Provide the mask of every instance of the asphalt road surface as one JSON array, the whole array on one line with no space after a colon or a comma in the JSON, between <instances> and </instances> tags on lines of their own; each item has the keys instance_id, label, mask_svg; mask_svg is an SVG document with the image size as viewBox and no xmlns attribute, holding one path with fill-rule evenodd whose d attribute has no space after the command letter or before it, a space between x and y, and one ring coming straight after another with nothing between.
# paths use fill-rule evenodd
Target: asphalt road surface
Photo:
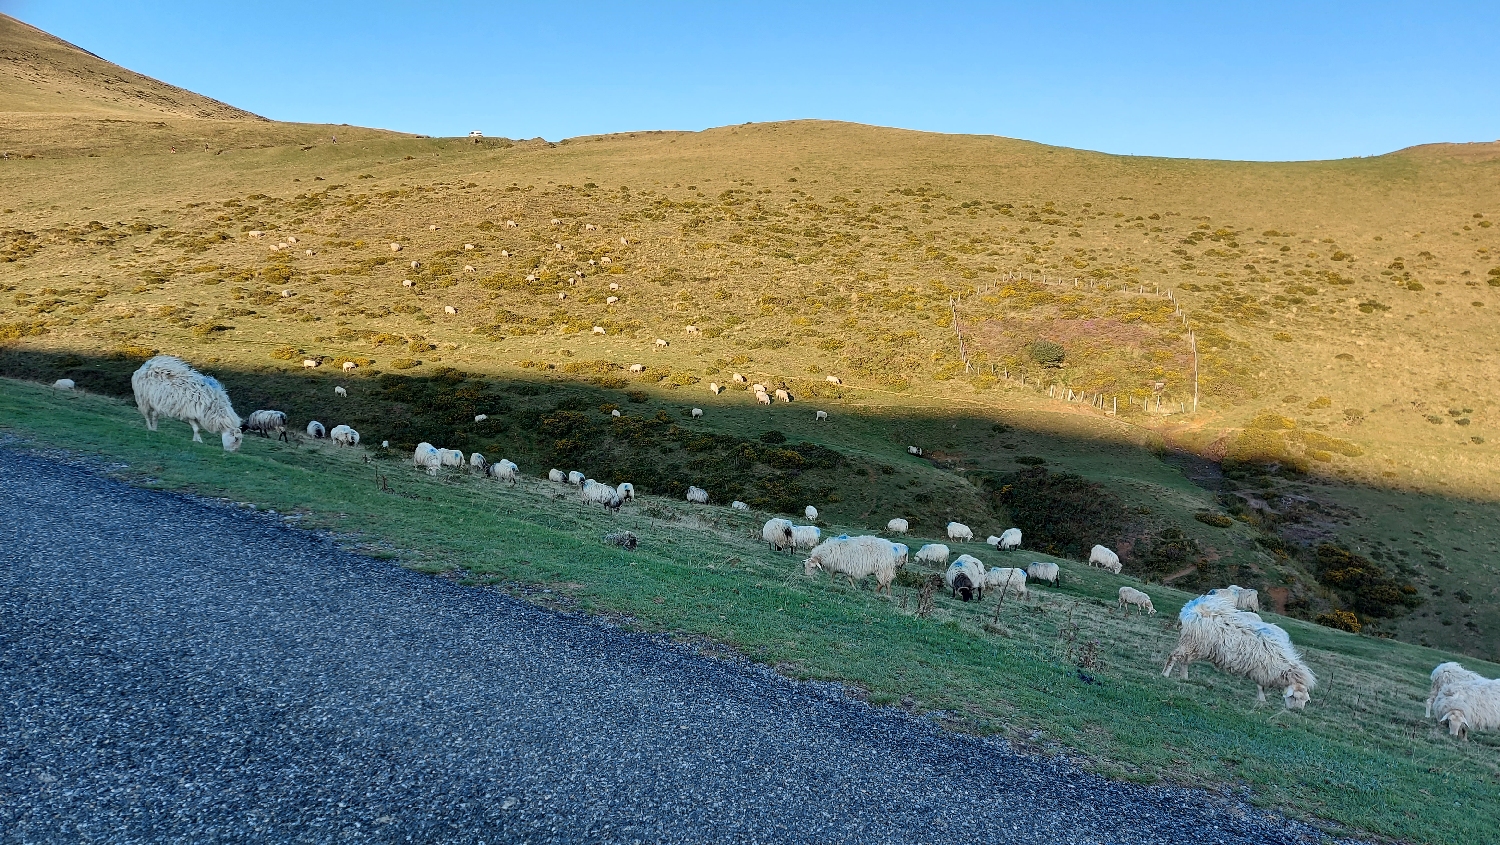
<instances>
[{"instance_id":1,"label":"asphalt road surface","mask_svg":"<svg viewBox=\"0 0 1500 845\"><path fill-rule=\"evenodd\" d=\"M128 486L81 467L0 447L0 842L261 841L744 843L1297 843L1318 841L1311 828L1203 792L1108 782L1054 759L1012 752L1005 743L950 733L926 718L866 705L827 686L800 684L753 665L705 657L688 648L344 552L328 540L243 509Z\"/></svg>"}]
</instances>

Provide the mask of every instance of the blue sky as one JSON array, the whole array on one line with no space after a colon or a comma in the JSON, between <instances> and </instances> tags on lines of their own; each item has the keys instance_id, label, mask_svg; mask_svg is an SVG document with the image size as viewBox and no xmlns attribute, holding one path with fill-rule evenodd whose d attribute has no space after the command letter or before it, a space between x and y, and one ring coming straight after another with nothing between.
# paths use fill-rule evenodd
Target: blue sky
<instances>
[{"instance_id":1,"label":"blue sky","mask_svg":"<svg viewBox=\"0 0 1500 845\"><path fill-rule=\"evenodd\" d=\"M1261 160L1308 159L1378 154L1422 142L1500 140L1500 3L905 3L735 3L279 2L55 2L0 0L0 9L124 66L276 119L366 125L434 135L456 135L477 128L492 136L557 138L628 130L683 129L796 118L826 118L941 132L993 134L1114 153Z\"/></svg>"}]
</instances>

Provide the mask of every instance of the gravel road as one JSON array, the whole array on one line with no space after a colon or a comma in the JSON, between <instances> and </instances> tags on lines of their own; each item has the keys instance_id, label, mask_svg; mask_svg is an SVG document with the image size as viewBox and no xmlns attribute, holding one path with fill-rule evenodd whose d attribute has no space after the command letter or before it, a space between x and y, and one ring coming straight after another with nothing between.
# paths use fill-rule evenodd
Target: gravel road
<instances>
[{"instance_id":1,"label":"gravel road","mask_svg":"<svg viewBox=\"0 0 1500 845\"><path fill-rule=\"evenodd\" d=\"M1015 753L1004 743L951 734L924 718L866 705L824 685L796 684L759 667L701 656L687 648L343 552L328 540L243 509L130 487L77 466L0 448L0 842L240 841L842 843L1296 843L1318 841L1313 829L1198 791L1110 783L1056 760Z\"/></svg>"}]
</instances>

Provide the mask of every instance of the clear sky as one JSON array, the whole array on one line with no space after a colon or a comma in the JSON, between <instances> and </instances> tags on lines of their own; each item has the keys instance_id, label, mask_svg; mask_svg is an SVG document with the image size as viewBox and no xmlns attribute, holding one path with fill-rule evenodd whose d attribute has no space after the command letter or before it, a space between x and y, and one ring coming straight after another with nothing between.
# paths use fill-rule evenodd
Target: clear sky
<instances>
[{"instance_id":1,"label":"clear sky","mask_svg":"<svg viewBox=\"0 0 1500 845\"><path fill-rule=\"evenodd\" d=\"M1327 158L1377 154L1424 142L1500 140L1500 2L1249 2L825 3L382 2L173 2L0 0L0 9L126 67L275 119L365 125L433 135L457 135L476 128L492 136L549 138L645 129L695 129L751 121L824 118L942 132L992 134L1115 153L1262 160Z\"/></svg>"}]
</instances>

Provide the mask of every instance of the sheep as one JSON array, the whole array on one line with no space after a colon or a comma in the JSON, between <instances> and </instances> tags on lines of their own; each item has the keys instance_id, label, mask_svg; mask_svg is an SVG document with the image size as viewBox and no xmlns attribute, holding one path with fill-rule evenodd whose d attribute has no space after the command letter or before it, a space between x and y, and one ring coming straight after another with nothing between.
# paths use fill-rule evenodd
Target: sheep
<instances>
[{"instance_id":1,"label":"sheep","mask_svg":"<svg viewBox=\"0 0 1500 845\"><path fill-rule=\"evenodd\" d=\"M794 550L806 548L811 549L819 544L821 531L817 526L794 526L792 528L792 541Z\"/></svg>"},{"instance_id":2,"label":"sheep","mask_svg":"<svg viewBox=\"0 0 1500 845\"><path fill-rule=\"evenodd\" d=\"M892 557L895 566L899 567L903 566L908 562L910 555L910 547L903 543L891 543Z\"/></svg>"},{"instance_id":3,"label":"sheep","mask_svg":"<svg viewBox=\"0 0 1500 845\"><path fill-rule=\"evenodd\" d=\"M66 378L57 379L53 384L53 388L60 390L74 390L76 386L74 380Z\"/></svg>"},{"instance_id":4,"label":"sheep","mask_svg":"<svg viewBox=\"0 0 1500 845\"><path fill-rule=\"evenodd\" d=\"M549 470L548 475L549 481L556 483L562 483L566 482L566 475L560 470L554 468Z\"/></svg>"},{"instance_id":5,"label":"sheep","mask_svg":"<svg viewBox=\"0 0 1500 845\"><path fill-rule=\"evenodd\" d=\"M973 541L973 532L969 527L961 523L955 522L950 522L947 526L947 535L950 540L959 541Z\"/></svg>"},{"instance_id":6,"label":"sheep","mask_svg":"<svg viewBox=\"0 0 1500 845\"><path fill-rule=\"evenodd\" d=\"M840 377L830 375L826 377L826 382L835 385L842 385L843 383Z\"/></svg>"},{"instance_id":7,"label":"sheep","mask_svg":"<svg viewBox=\"0 0 1500 845\"><path fill-rule=\"evenodd\" d=\"M804 572L808 577L821 568L835 576L841 574L848 578L851 587L864 578L873 575L877 582L877 593L883 591L889 594L896 575L895 551L890 542L878 537L868 535L851 538L845 535L822 542L813 548L804 564Z\"/></svg>"},{"instance_id":8,"label":"sheep","mask_svg":"<svg viewBox=\"0 0 1500 845\"><path fill-rule=\"evenodd\" d=\"M818 512L817 508L811 505L807 505L804 510L805 518L811 521L816 521L818 518Z\"/></svg>"},{"instance_id":9,"label":"sheep","mask_svg":"<svg viewBox=\"0 0 1500 845\"><path fill-rule=\"evenodd\" d=\"M617 492L620 494L622 501L634 501L636 497L634 488L632 483L628 482L622 482L616 488Z\"/></svg>"},{"instance_id":10,"label":"sheep","mask_svg":"<svg viewBox=\"0 0 1500 845\"><path fill-rule=\"evenodd\" d=\"M950 590L952 596L966 602L973 600L982 600L985 577L985 570L982 562L966 554L956 559L947 569L944 576L944 583Z\"/></svg>"},{"instance_id":11,"label":"sheep","mask_svg":"<svg viewBox=\"0 0 1500 845\"><path fill-rule=\"evenodd\" d=\"M824 421L828 420L828 415L826 411L821 410L817 410L815 413L815 421Z\"/></svg>"},{"instance_id":12,"label":"sheep","mask_svg":"<svg viewBox=\"0 0 1500 845\"><path fill-rule=\"evenodd\" d=\"M709 385L710 392L714 395L718 395L722 392L722 388L719 384L715 382L711 382Z\"/></svg>"},{"instance_id":13,"label":"sheep","mask_svg":"<svg viewBox=\"0 0 1500 845\"><path fill-rule=\"evenodd\" d=\"M317 359L304 359L302 363L305 369L315 368L321 365Z\"/></svg>"},{"instance_id":14,"label":"sheep","mask_svg":"<svg viewBox=\"0 0 1500 845\"><path fill-rule=\"evenodd\" d=\"M644 364L633 364L629 366L629 372L634 373L643 373L645 369Z\"/></svg>"},{"instance_id":15,"label":"sheep","mask_svg":"<svg viewBox=\"0 0 1500 845\"><path fill-rule=\"evenodd\" d=\"M620 290L620 284L611 282L609 285L609 291L616 291ZM604 258L605 263L608 263L608 258Z\"/></svg>"},{"instance_id":16,"label":"sheep","mask_svg":"<svg viewBox=\"0 0 1500 845\"><path fill-rule=\"evenodd\" d=\"M611 305L615 304L619 302L619 297L611 295L606 298L606 304Z\"/></svg>"},{"instance_id":17,"label":"sheep","mask_svg":"<svg viewBox=\"0 0 1500 845\"><path fill-rule=\"evenodd\" d=\"M764 393L768 391L765 385L760 383L755 383L751 385L751 390L756 393Z\"/></svg>"},{"instance_id":18,"label":"sheep","mask_svg":"<svg viewBox=\"0 0 1500 845\"><path fill-rule=\"evenodd\" d=\"M448 305L444 307L444 313L448 315L455 315L458 313L456 308L454 306Z\"/></svg>"},{"instance_id":19,"label":"sheep","mask_svg":"<svg viewBox=\"0 0 1500 845\"><path fill-rule=\"evenodd\" d=\"M1001 603L1008 593L1014 593L1019 599L1024 599L1028 596L1026 571L1020 568L1002 567L986 569L984 584L986 590L999 589Z\"/></svg>"},{"instance_id":20,"label":"sheep","mask_svg":"<svg viewBox=\"0 0 1500 845\"><path fill-rule=\"evenodd\" d=\"M664 339L658 338L654 342L655 346L663 348L667 347L670 345L668 341Z\"/></svg>"},{"instance_id":21,"label":"sheep","mask_svg":"<svg viewBox=\"0 0 1500 845\"><path fill-rule=\"evenodd\" d=\"M488 471L489 463L481 453L477 452L473 452L469 457L469 463L471 468L478 471L483 475L487 475Z\"/></svg>"},{"instance_id":22,"label":"sheep","mask_svg":"<svg viewBox=\"0 0 1500 845\"><path fill-rule=\"evenodd\" d=\"M1156 611L1149 595L1141 591L1128 586L1119 587L1117 605L1128 612L1131 607L1138 608L1143 614L1154 615Z\"/></svg>"},{"instance_id":23,"label":"sheep","mask_svg":"<svg viewBox=\"0 0 1500 845\"><path fill-rule=\"evenodd\" d=\"M275 434L279 440L288 441L287 424L287 416L284 412L276 410L256 410L248 416L242 426L242 431L253 432L267 438Z\"/></svg>"},{"instance_id":24,"label":"sheep","mask_svg":"<svg viewBox=\"0 0 1500 845\"><path fill-rule=\"evenodd\" d=\"M420 261L413 260L415 261L410 262L410 269L419 269L421 265Z\"/></svg>"},{"instance_id":25,"label":"sheep","mask_svg":"<svg viewBox=\"0 0 1500 845\"><path fill-rule=\"evenodd\" d=\"M1000 550L1009 550L1019 548L1022 543L1022 533L1020 529L1012 527L1003 531L996 546Z\"/></svg>"},{"instance_id":26,"label":"sheep","mask_svg":"<svg viewBox=\"0 0 1500 845\"><path fill-rule=\"evenodd\" d=\"M704 413L702 409L696 407L691 409L691 417L696 418L701 418Z\"/></svg>"},{"instance_id":27,"label":"sheep","mask_svg":"<svg viewBox=\"0 0 1500 845\"><path fill-rule=\"evenodd\" d=\"M314 439L320 439L327 436L326 429L320 422L314 420L309 422L306 428L306 434Z\"/></svg>"},{"instance_id":28,"label":"sheep","mask_svg":"<svg viewBox=\"0 0 1500 845\"><path fill-rule=\"evenodd\" d=\"M329 436L334 443L341 446L353 446L358 445L360 436L357 431L346 425L341 424L332 429Z\"/></svg>"},{"instance_id":29,"label":"sheep","mask_svg":"<svg viewBox=\"0 0 1500 845\"><path fill-rule=\"evenodd\" d=\"M1431 687L1430 694L1426 702L1425 716L1432 718L1434 701L1446 686L1460 683L1489 680L1483 676L1464 668L1458 662L1445 662L1435 667L1431 674Z\"/></svg>"},{"instance_id":30,"label":"sheep","mask_svg":"<svg viewBox=\"0 0 1500 845\"><path fill-rule=\"evenodd\" d=\"M389 244L390 250L394 252L399 252L402 248L402 244L393 242Z\"/></svg>"},{"instance_id":31,"label":"sheep","mask_svg":"<svg viewBox=\"0 0 1500 845\"><path fill-rule=\"evenodd\" d=\"M487 414L480 413L474 416L473 421L477 423L486 421L488 418Z\"/></svg>"},{"instance_id":32,"label":"sheep","mask_svg":"<svg viewBox=\"0 0 1500 845\"><path fill-rule=\"evenodd\" d=\"M1032 581L1046 581L1055 586L1060 585L1060 569L1056 563L1036 561L1030 564L1027 568L1028 579Z\"/></svg>"},{"instance_id":33,"label":"sheep","mask_svg":"<svg viewBox=\"0 0 1500 845\"><path fill-rule=\"evenodd\" d=\"M793 532L795 527L790 520L779 518L772 518L763 525L762 538L767 543L769 548L775 551L793 550L794 546Z\"/></svg>"},{"instance_id":34,"label":"sheep","mask_svg":"<svg viewBox=\"0 0 1500 845\"><path fill-rule=\"evenodd\" d=\"M466 251L470 251L476 248L475 244L471 243L465 243L462 248Z\"/></svg>"},{"instance_id":35,"label":"sheep","mask_svg":"<svg viewBox=\"0 0 1500 845\"><path fill-rule=\"evenodd\" d=\"M1001 538L995 535L989 535L985 541L986 545L998 548Z\"/></svg>"},{"instance_id":36,"label":"sheep","mask_svg":"<svg viewBox=\"0 0 1500 845\"><path fill-rule=\"evenodd\" d=\"M518 223L513 220L507 220L505 225L509 228L518 228Z\"/></svg>"},{"instance_id":37,"label":"sheep","mask_svg":"<svg viewBox=\"0 0 1500 845\"><path fill-rule=\"evenodd\" d=\"M897 517L888 521L887 526L887 530L892 533L900 535L906 534L909 529L909 523L906 519Z\"/></svg>"},{"instance_id":38,"label":"sheep","mask_svg":"<svg viewBox=\"0 0 1500 845\"><path fill-rule=\"evenodd\" d=\"M756 400L758 404L771 405L772 401L769 395L763 392L755 393Z\"/></svg>"},{"instance_id":39,"label":"sheep","mask_svg":"<svg viewBox=\"0 0 1500 845\"><path fill-rule=\"evenodd\" d=\"M623 501L617 490L612 486L587 478L581 488L581 495L584 503L602 505L606 510L618 511Z\"/></svg>"},{"instance_id":40,"label":"sheep","mask_svg":"<svg viewBox=\"0 0 1500 845\"><path fill-rule=\"evenodd\" d=\"M792 395L784 388L778 388L774 393L775 398L786 403L789 403L793 401Z\"/></svg>"},{"instance_id":41,"label":"sheep","mask_svg":"<svg viewBox=\"0 0 1500 845\"><path fill-rule=\"evenodd\" d=\"M506 459L502 459L489 466L488 475L498 480L511 482L512 486L518 482L519 470L516 464Z\"/></svg>"},{"instance_id":42,"label":"sheep","mask_svg":"<svg viewBox=\"0 0 1500 845\"><path fill-rule=\"evenodd\" d=\"M465 462L464 455L460 450L454 449L438 449L441 467L458 468L463 466Z\"/></svg>"},{"instance_id":43,"label":"sheep","mask_svg":"<svg viewBox=\"0 0 1500 845\"><path fill-rule=\"evenodd\" d=\"M930 543L924 545L917 551L916 558L919 562L938 565L947 565L950 552L949 548L943 544Z\"/></svg>"},{"instance_id":44,"label":"sheep","mask_svg":"<svg viewBox=\"0 0 1500 845\"><path fill-rule=\"evenodd\" d=\"M1255 612L1259 612L1260 608L1258 602L1258 592L1253 589L1242 588L1236 585L1213 590L1208 594L1223 597L1240 610Z\"/></svg>"},{"instance_id":45,"label":"sheep","mask_svg":"<svg viewBox=\"0 0 1500 845\"><path fill-rule=\"evenodd\" d=\"M626 531L624 532L613 532L605 535L603 541L607 544L617 546L628 551L632 551L638 546L638 538L632 532Z\"/></svg>"},{"instance_id":46,"label":"sheep","mask_svg":"<svg viewBox=\"0 0 1500 845\"><path fill-rule=\"evenodd\" d=\"M611 416L617 418L621 416L621 411L618 409L611 409Z\"/></svg>"},{"instance_id":47,"label":"sheep","mask_svg":"<svg viewBox=\"0 0 1500 845\"><path fill-rule=\"evenodd\" d=\"M414 288L414 282L409 279L405 279L402 283L404 288Z\"/></svg>"},{"instance_id":48,"label":"sheep","mask_svg":"<svg viewBox=\"0 0 1500 845\"><path fill-rule=\"evenodd\" d=\"M347 389L342 386L335 386L334 391L335 395L341 397L347 397Z\"/></svg>"},{"instance_id":49,"label":"sheep","mask_svg":"<svg viewBox=\"0 0 1500 845\"><path fill-rule=\"evenodd\" d=\"M704 489L693 486L689 486L686 495L686 501L699 504L707 504L709 499L708 494Z\"/></svg>"},{"instance_id":50,"label":"sheep","mask_svg":"<svg viewBox=\"0 0 1500 845\"><path fill-rule=\"evenodd\" d=\"M348 372L356 369L358 365L352 361L345 361L341 366L343 371Z\"/></svg>"},{"instance_id":51,"label":"sheep","mask_svg":"<svg viewBox=\"0 0 1500 845\"><path fill-rule=\"evenodd\" d=\"M383 440L380 446L384 449L390 449L390 444L389 440Z\"/></svg>"},{"instance_id":52,"label":"sheep","mask_svg":"<svg viewBox=\"0 0 1500 845\"><path fill-rule=\"evenodd\" d=\"M731 507L737 510L748 511L749 507L747 503L739 500L732 501Z\"/></svg>"},{"instance_id":53,"label":"sheep","mask_svg":"<svg viewBox=\"0 0 1500 845\"><path fill-rule=\"evenodd\" d=\"M464 272L471 273L477 272L475 267L471 265L465 265L463 269Z\"/></svg>"},{"instance_id":54,"label":"sheep","mask_svg":"<svg viewBox=\"0 0 1500 845\"><path fill-rule=\"evenodd\" d=\"M162 415L187 422L193 430L193 441L201 443L200 428L219 433L224 451L233 452L239 448L243 440L242 421L233 409L230 399L222 386L216 379L197 372L180 359L171 356L162 355L149 358L132 376L131 382L138 407L150 431L156 431L158 416Z\"/></svg>"},{"instance_id":55,"label":"sheep","mask_svg":"<svg viewBox=\"0 0 1500 845\"><path fill-rule=\"evenodd\" d=\"M1120 574L1122 567L1118 555L1102 545L1097 544L1092 547L1088 561L1090 566L1098 565L1114 574Z\"/></svg>"},{"instance_id":56,"label":"sheep","mask_svg":"<svg viewBox=\"0 0 1500 845\"><path fill-rule=\"evenodd\" d=\"M439 450L430 443L422 442L415 447L413 458L414 467L427 470L429 475L435 476L442 465L442 457Z\"/></svg>"},{"instance_id":57,"label":"sheep","mask_svg":"<svg viewBox=\"0 0 1500 845\"><path fill-rule=\"evenodd\" d=\"M923 451L920 447L914 446L908 446L907 450L909 455L919 456L919 457L923 455Z\"/></svg>"},{"instance_id":58,"label":"sheep","mask_svg":"<svg viewBox=\"0 0 1500 845\"><path fill-rule=\"evenodd\" d=\"M1258 688L1257 703L1264 703L1266 687L1282 690L1283 706L1293 711L1306 707L1317 679L1303 661L1284 630L1277 626L1265 622L1256 614L1235 609L1231 603L1220 597L1201 596L1188 602L1178 615L1182 626L1178 644L1169 657L1163 672L1163 677L1170 677L1173 669L1180 666L1182 678L1186 679L1188 666L1196 660L1205 660L1227 674L1244 677L1255 682Z\"/></svg>"},{"instance_id":59,"label":"sheep","mask_svg":"<svg viewBox=\"0 0 1500 845\"><path fill-rule=\"evenodd\" d=\"M578 471L570 471L567 475L567 482L572 486L582 486L586 479L583 473Z\"/></svg>"},{"instance_id":60,"label":"sheep","mask_svg":"<svg viewBox=\"0 0 1500 845\"><path fill-rule=\"evenodd\" d=\"M746 377L739 373L733 373L732 380L736 383L744 384L747 380Z\"/></svg>"},{"instance_id":61,"label":"sheep","mask_svg":"<svg viewBox=\"0 0 1500 845\"><path fill-rule=\"evenodd\" d=\"M601 326L592 326L592 334L597 335L606 335L606 330Z\"/></svg>"},{"instance_id":62,"label":"sheep","mask_svg":"<svg viewBox=\"0 0 1500 845\"><path fill-rule=\"evenodd\" d=\"M685 333L696 335L701 333L698 327L694 325L689 325L685 327Z\"/></svg>"},{"instance_id":63,"label":"sheep","mask_svg":"<svg viewBox=\"0 0 1500 845\"><path fill-rule=\"evenodd\" d=\"M1442 689L1434 699L1433 708L1439 724L1447 724L1451 735L1468 742L1468 731L1500 728L1500 680L1481 679L1450 684Z\"/></svg>"}]
</instances>

